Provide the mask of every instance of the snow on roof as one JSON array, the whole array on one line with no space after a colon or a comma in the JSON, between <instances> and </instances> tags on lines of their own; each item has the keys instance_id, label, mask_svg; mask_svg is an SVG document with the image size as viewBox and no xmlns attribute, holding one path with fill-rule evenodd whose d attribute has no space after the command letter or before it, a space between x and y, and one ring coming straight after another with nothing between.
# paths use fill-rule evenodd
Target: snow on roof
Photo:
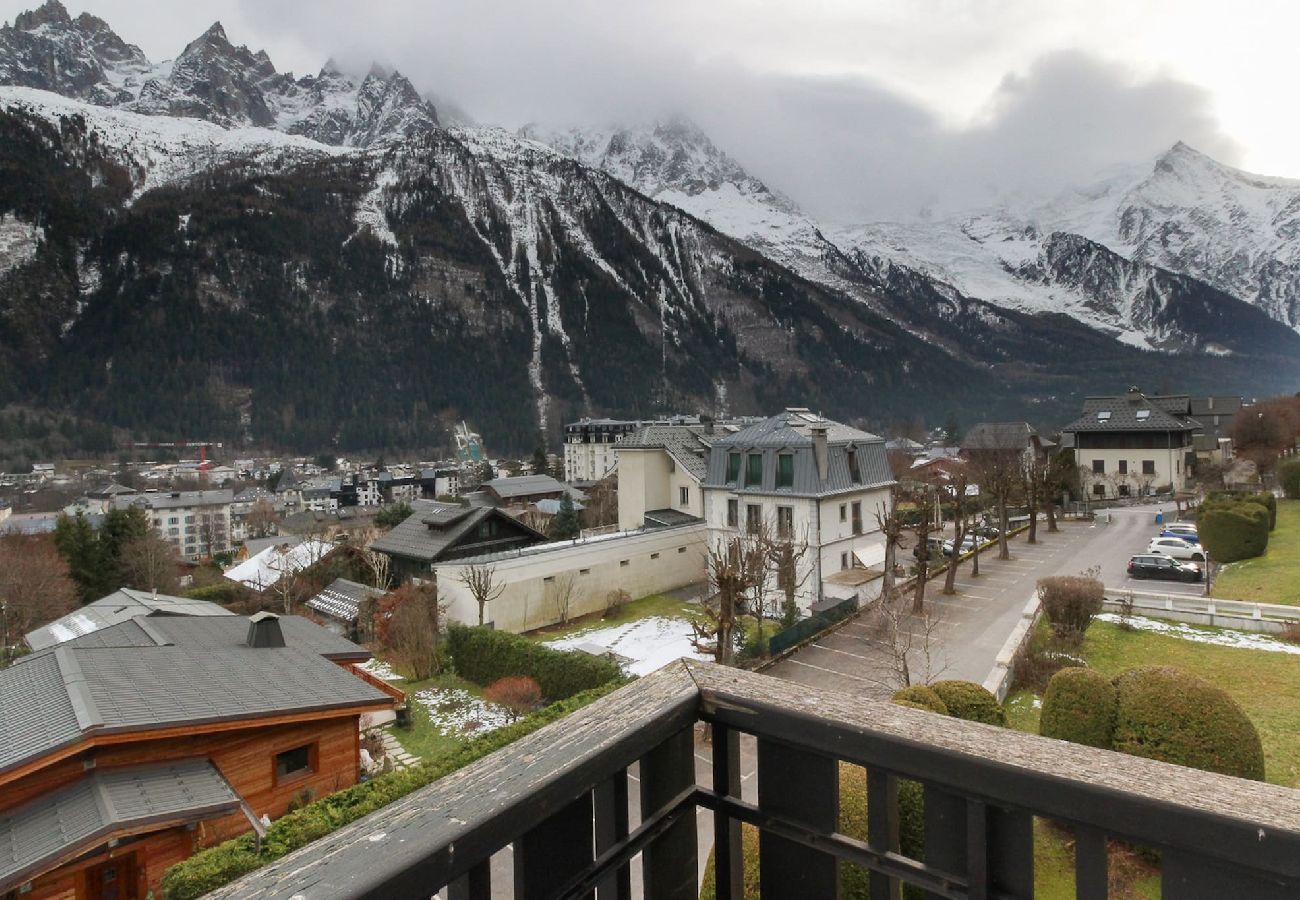
<instances>
[{"instance_id":1,"label":"snow on roof","mask_svg":"<svg viewBox=\"0 0 1300 900\"><path fill-rule=\"evenodd\" d=\"M274 585L286 575L291 575L316 563L334 548L332 544L316 539L310 539L290 547L284 544L271 546L227 571L225 577L256 591L262 591Z\"/></svg>"}]
</instances>

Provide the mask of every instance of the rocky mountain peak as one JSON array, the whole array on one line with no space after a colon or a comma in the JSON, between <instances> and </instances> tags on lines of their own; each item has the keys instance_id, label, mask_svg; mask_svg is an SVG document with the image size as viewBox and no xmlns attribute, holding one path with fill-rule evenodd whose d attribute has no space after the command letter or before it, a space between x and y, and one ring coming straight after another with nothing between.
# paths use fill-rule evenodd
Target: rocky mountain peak
<instances>
[{"instance_id":1,"label":"rocky mountain peak","mask_svg":"<svg viewBox=\"0 0 1300 900\"><path fill-rule=\"evenodd\" d=\"M33 31L43 25L57 25L70 26L72 22L70 15L64 6L57 0L47 0L44 4L37 9L24 12L17 15L14 20L14 27L23 31Z\"/></svg>"}]
</instances>

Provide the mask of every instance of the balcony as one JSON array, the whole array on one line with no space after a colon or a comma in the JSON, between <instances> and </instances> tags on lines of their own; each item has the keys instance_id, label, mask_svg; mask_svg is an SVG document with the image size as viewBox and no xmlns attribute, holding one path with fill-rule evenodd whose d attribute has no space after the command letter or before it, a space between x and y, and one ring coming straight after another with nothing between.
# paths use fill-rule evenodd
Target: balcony
<instances>
[{"instance_id":1,"label":"balcony","mask_svg":"<svg viewBox=\"0 0 1300 900\"><path fill-rule=\"evenodd\" d=\"M1076 889L1080 900L1107 898L1107 838L1119 838L1159 853L1164 898L1277 900L1300 896L1300 793L809 688L755 673L679 661L214 893L218 898L428 898L445 886L451 900L485 900L490 897L563 898L696 898L700 853L716 847L719 900L740 900L741 822L758 825L762 896L769 898L836 898L841 858L870 870L872 900L898 899L905 884L942 898L1032 898L1035 816L1073 827L1077 844ZM868 841L836 833L840 760L867 768ZM925 788L925 835L923 861L898 852L898 779L918 780ZM711 763L698 778L695 731L701 721L711 733ZM742 799L741 767L754 747L756 803Z\"/></svg>"}]
</instances>

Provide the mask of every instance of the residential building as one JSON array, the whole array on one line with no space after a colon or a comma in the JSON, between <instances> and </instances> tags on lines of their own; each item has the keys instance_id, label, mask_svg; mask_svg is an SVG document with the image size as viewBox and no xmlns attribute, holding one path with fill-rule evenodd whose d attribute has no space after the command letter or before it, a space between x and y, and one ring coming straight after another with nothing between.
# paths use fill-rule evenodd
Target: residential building
<instances>
[{"instance_id":1,"label":"residential building","mask_svg":"<svg viewBox=\"0 0 1300 900\"><path fill-rule=\"evenodd\" d=\"M541 474L498 478L483 482L480 488L495 506L523 509L541 500L550 499L560 499L566 492L576 501L586 500L585 495L549 475Z\"/></svg>"},{"instance_id":2,"label":"residential building","mask_svg":"<svg viewBox=\"0 0 1300 900\"><path fill-rule=\"evenodd\" d=\"M339 577L306 602L306 606L322 619L325 628L355 641L369 641L371 634L370 620L374 617L370 605L374 599L383 595L385 591Z\"/></svg>"},{"instance_id":3,"label":"residential building","mask_svg":"<svg viewBox=\"0 0 1300 900\"><path fill-rule=\"evenodd\" d=\"M546 536L497 508L489 506L466 506L442 502L418 500L411 504L414 512L407 519L374 541L369 549L390 556L392 576L399 581L429 577L435 564L443 561L514 549L545 542Z\"/></svg>"},{"instance_id":4,"label":"residential building","mask_svg":"<svg viewBox=\"0 0 1300 900\"><path fill-rule=\"evenodd\" d=\"M118 508L137 506L144 509L158 534L173 545L184 559L193 560L209 557L232 549L231 508L234 493L228 489L179 492L152 492L115 498L113 504Z\"/></svg>"},{"instance_id":5,"label":"residential building","mask_svg":"<svg viewBox=\"0 0 1300 900\"><path fill-rule=\"evenodd\" d=\"M439 497L458 497L460 493L460 470L456 468L426 468L421 471L420 477L422 488L422 493L425 499L435 499Z\"/></svg>"},{"instance_id":6,"label":"residential building","mask_svg":"<svg viewBox=\"0 0 1300 900\"><path fill-rule=\"evenodd\" d=\"M263 819L282 816L298 796L321 797L355 784L361 776L360 731L368 717L390 713L402 694L355 668L371 654L303 618L260 613L248 619L234 616L156 616L132 618L25 656L0 673L0 708L5 709L7 739L0 747L0 896L106 898L161 896L161 877L170 866L199 850L251 830L264 835Z\"/></svg>"},{"instance_id":7,"label":"residential building","mask_svg":"<svg viewBox=\"0 0 1300 900\"><path fill-rule=\"evenodd\" d=\"M332 543L312 538L295 543L281 542L269 546L226 571L223 576L259 593L272 589L283 579L311 567L325 558L336 547Z\"/></svg>"},{"instance_id":8,"label":"residential building","mask_svg":"<svg viewBox=\"0 0 1300 900\"><path fill-rule=\"evenodd\" d=\"M1217 444L1218 439L1231 438L1232 429L1237 415L1247 406L1241 396L1207 396L1207 397L1190 397L1191 414L1202 428L1202 434L1214 438Z\"/></svg>"},{"instance_id":9,"label":"residential building","mask_svg":"<svg viewBox=\"0 0 1300 900\"><path fill-rule=\"evenodd\" d=\"M135 618L165 616L230 616L235 614L215 603L125 588L122 588L26 634L25 641L32 650L39 651Z\"/></svg>"},{"instance_id":10,"label":"residential building","mask_svg":"<svg viewBox=\"0 0 1300 900\"><path fill-rule=\"evenodd\" d=\"M599 480L614 470L617 460L615 445L640 428L644 423L637 421L606 418L596 419L584 418L579 421L564 425L564 476L566 481L589 480Z\"/></svg>"},{"instance_id":11,"label":"residential building","mask_svg":"<svg viewBox=\"0 0 1300 900\"><path fill-rule=\"evenodd\" d=\"M875 513L891 510L893 479L882 438L821 417L804 408L792 408L731 434L717 437L710 444L707 472L703 482L705 518L713 545L766 529L772 537L808 546L800 562L798 602L805 610L825 596L860 595L871 589L852 575L854 569L878 570L884 559L884 540Z\"/></svg>"},{"instance_id":12,"label":"residential building","mask_svg":"<svg viewBox=\"0 0 1300 900\"><path fill-rule=\"evenodd\" d=\"M709 442L719 435L712 422L700 424L655 424L642 427L617 444L619 528L628 530L701 520L705 517L702 483L706 473Z\"/></svg>"},{"instance_id":13,"label":"residential building","mask_svg":"<svg viewBox=\"0 0 1300 900\"><path fill-rule=\"evenodd\" d=\"M967 458L977 457L980 453L993 453L1011 451L1019 452L1022 456L1024 468L1028 468L1032 464L1044 460L1049 451L1055 447L1055 443L1044 438L1027 422L979 422L968 430L961 443L961 454Z\"/></svg>"},{"instance_id":14,"label":"residential building","mask_svg":"<svg viewBox=\"0 0 1300 900\"><path fill-rule=\"evenodd\" d=\"M1063 443L1073 448L1084 492L1090 497L1100 499L1142 495L1167 490L1186 490L1190 484L1190 469L1194 460L1194 436L1202 427L1192 414L1189 396L1147 396L1134 386L1121 396L1086 398L1082 416L1062 429Z\"/></svg>"},{"instance_id":15,"label":"residential building","mask_svg":"<svg viewBox=\"0 0 1300 900\"><path fill-rule=\"evenodd\" d=\"M340 495L342 487L341 479L337 477L318 477L303 483L301 490L303 508L314 512L337 513L340 505Z\"/></svg>"}]
</instances>

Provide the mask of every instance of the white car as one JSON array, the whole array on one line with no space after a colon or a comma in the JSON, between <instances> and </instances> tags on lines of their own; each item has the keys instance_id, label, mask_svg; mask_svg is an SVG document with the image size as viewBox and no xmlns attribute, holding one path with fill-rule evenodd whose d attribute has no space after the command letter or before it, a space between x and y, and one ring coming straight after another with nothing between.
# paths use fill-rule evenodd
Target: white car
<instances>
[{"instance_id":1,"label":"white car","mask_svg":"<svg viewBox=\"0 0 1300 900\"><path fill-rule=\"evenodd\" d=\"M1199 546L1177 537L1158 537L1151 540L1147 548L1147 553L1158 553L1173 558L1201 562L1205 561L1205 554Z\"/></svg>"}]
</instances>

